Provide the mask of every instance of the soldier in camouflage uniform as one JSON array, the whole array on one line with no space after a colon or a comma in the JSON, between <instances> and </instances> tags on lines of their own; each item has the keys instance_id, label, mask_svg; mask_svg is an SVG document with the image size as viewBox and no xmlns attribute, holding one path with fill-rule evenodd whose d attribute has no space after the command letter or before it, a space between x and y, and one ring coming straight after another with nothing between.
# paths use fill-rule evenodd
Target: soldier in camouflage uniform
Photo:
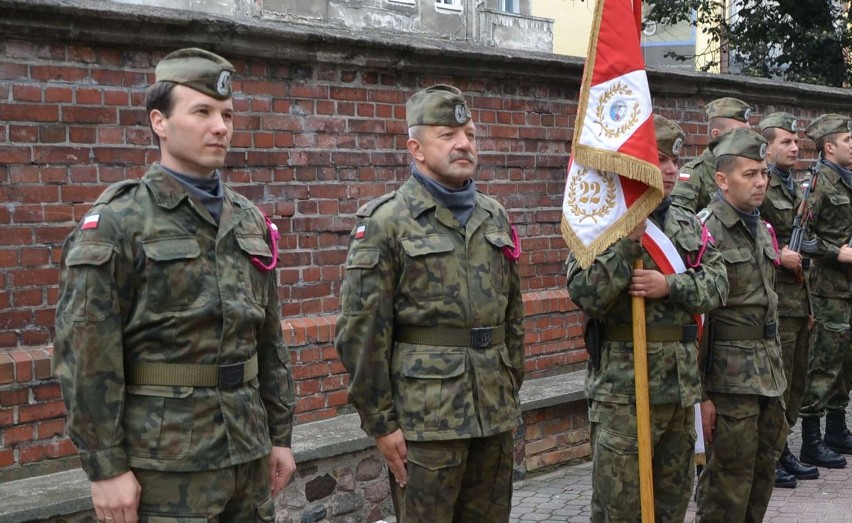
<instances>
[{"instance_id":1,"label":"soldier in camouflage uniform","mask_svg":"<svg viewBox=\"0 0 852 523\"><path fill-rule=\"evenodd\" d=\"M597 257L590 267L582 270L572 255L568 261L568 288L572 299L590 317L599 319L600 346L586 348L599 352L599 368L594 365L597 355L591 357L586 383L593 454L593 489L591 521L596 522L639 522L641 518L631 316L631 294L646 297L655 515L659 522L683 522L692 489L692 468L695 441L694 406L701 398L697 340L698 328L695 316L722 305L729 291L723 261L695 215L671 204L669 196L678 174L678 156L686 134L674 123L658 115L654 119L665 198L649 219L669 237L685 267L685 272L664 275L639 242L643 228L639 227L627 238L623 238ZM636 259L642 259L647 269L634 271L631 266ZM594 344L593 336L587 336L587 344Z\"/></svg>"},{"instance_id":2,"label":"soldier in camouflage uniform","mask_svg":"<svg viewBox=\"0 0 852 523\"><path fill-rule=\"evenodd\" d=\"M788 430L784 412L783 395L786 386L778 332L777 295L774 290L777 253L771 231L761 219L758 209L763 202L768 184L768 177L765 155L767 141L748 129L736 129L721 135L712 149L717 163L716 183L719 187L718 195L699 216L704 217L725 262L730 289L725 305L711 312L707 333L707 348L701 353L704 371L702 413L703 429L708 446L708 461L698 480L696 521L762 521L774 486L775 466L781 454Z\"/></svg>"},{"instance_id":3,"label":"soldier in camouflage uniform","mask_svg":"<svg viewBox=\"0 0 852 523\"><path fill-rule=\"evenodd\" d=\"M810 273L810 284L816 321L816 334L809 361L808 384L800 414L802 418L803 442L800 457L803 462L830 468L843 468L847 460L841 454L852 454L852 436L846 426L845 411L849 401L850 385L852 381L852 356L850 324L852 320L852 307L849 278L852 267L852 249L849 245L852 234L852 139L850 133L852 122L846 115L828 114L815 119L806 130L807 136L813 140L822 156L815 185L809 202L814 216L810 227L817 241L817 250ZM825 439L820 438L820 417L826 415Z\"/></svg>"},{"instance_id":4,"label":"soldier in camouflage uniform","mask_svg":"<svg viewBox=\"0 0 852 523\"><path fill-rule=\"evenodd\" d=\"M335 342L338 355L350 374L349 399L360 415L363 430L374 438L388 465L395 510L399 522L507 522L511 510L513 429L521 423L518 392L524 376L523 306L517 262L520 245L504 209L498 202L476 191L473 179L477 164L475 127L462 92L451 86L437 85L413 94L407 103L408 147L413 158L412 175L398 190L370 202L357 212L358 221L351 235Z\"/></svg>"},{"instance_id":5,"label":"soldier in camouflage uniform","mask_svg":"<svg viewBox=\"0 0 852 523\"><path fill-rule=\"evenodd\" d=\"M156 83L148 90L147 109L162 159L140 179L121 182L108 188L65 242L61 259L60 295L57 307L54 371L60 381L68 413L68 429L91 483L93 504L99 521L176 523L271 521L274 517L273 495L283 487L296 469L290 446L294 398L289 366L290 356L282 335L275 271L277 232L254 205L221 182L219 175L232 136L231 63L202 49L184 49L165 56L155 69Z\"/></svg>"},{"instance_id":6,"label":"soldier in camouflage uniform","mask_svg":"<svg viewBox=\"0 0 852 523\"><path fill-rule=\"evenodd\" d=\"M672 202L692 212L697 212L707 206L716 193L717 189L715 182L715 158L711 150L713 141L721 134L726 131L738 128L749 128L749 119L751 112L751 107L740 99L725 97L710 101L705 107L705 112L708 118L708 134L712 142L700 156L685 164L671 194Z\"/></svg>"},{"instance_id":7,"label":"soldier in camouflage uniform","mask_svg":"<svg viewBox=\"0 0 852 523\"><path fill-rule=\"evenodd\" d=\"M769 114L759 122L758 128L768 143L767 154L770 177L766 198L760 208L761 217L773 226L780 249L780 265L776 267L776 280L775 289L779 299L778 306L780 338L787 388L784 394L787 423L792 428L796 422L801 405L807 376L807 361L810 342L810 302L805 281L802 255L789 248L793 222L803 198L801 187L794 180L792 172L798 158L797 119L786 111ZM775 487L795 488L797 479L817 479L820 473L816 467L801 464L785 444L781 458L776 467Z\"/></svg>"}]
</instances>

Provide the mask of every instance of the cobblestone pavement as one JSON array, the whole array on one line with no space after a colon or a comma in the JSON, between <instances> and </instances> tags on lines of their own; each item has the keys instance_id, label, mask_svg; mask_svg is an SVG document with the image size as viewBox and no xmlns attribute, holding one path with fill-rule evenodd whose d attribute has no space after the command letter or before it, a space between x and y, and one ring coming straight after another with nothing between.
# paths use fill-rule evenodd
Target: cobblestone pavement
<instances>
[{"instance_id":1,"label":"cobblestone pavement","mask_svg":"<svg viewBox=\"0 0 852 523\"><path fill-rule=\"evenodd\" d=\"M591 496L591 461L579 464L566 466L544 474L531 476L515 484L511 522L588 522ZM820 479L800 481L795 489L774 489L765 519L766 523L852 523L852 456L846 456L850 463L845 469L820 469ZM800 428L798 423L789 439L790 447L796 455L800 447ZM691 500L685 521L694 521L695 503ZM852 423L852 404L846 418Z\"/></svg>"}]
</instances>

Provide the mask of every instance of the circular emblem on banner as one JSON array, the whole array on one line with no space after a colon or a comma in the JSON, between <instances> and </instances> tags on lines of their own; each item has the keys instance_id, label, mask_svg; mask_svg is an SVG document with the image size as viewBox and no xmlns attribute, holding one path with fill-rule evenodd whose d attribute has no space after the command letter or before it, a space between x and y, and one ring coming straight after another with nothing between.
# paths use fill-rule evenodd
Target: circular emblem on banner
<instances>
[{"instance_id":1,"label":"circular emblem on banner","mask_svg":"<svg viewBox=\"0 0 852 523\"><path fill-rule=\"evenodd\" d=\"M223 96L228 96L231 92L231 72L226 70L222 70L219 75L216 82L216 89L219 94Z\"/></svg>"},{"instance_id":2,"label":"circular emblem on banner","mask_svg":"<svg viewBox=\"0 0 852 523\"><path fill-rule=\"evenodd\" d=\"M761 143L759 151L759 156L761 159L765 159L767 147L767 143Z\"/></svg>"},{"instance_id":3,"label":"circular emblem on banner","mask_svg":"<svg viewBox=\"0 0 852 523\"><path fill-rule=\"evenodd\" d=\"M672 153L675 155L679 155L683 144L683 139L680 137L676 137L672 145Z\"/></svg>"},{"instance_id":4,"label":"circular emblem on banner","mask_svg":"<svg viewBox=\"0 0 852 523\"><path fill-rule=\"evenodd\" d=\"M594 123L602 127L600 132L610 139L618 139L631 131L638 123L642 112L639 102L632 99L634 94L631 88L619 81L610 87L598 97Z\"/></svg>"},{"instance_id":5,"label":"circular emblem on banner","mask_svg":"<svg viewBox=\"0 0 852 523\"><path fill-rule=\"evenodd\" d=\"M466 123L467 119L467 112L465 106L458 103L455 107L455 118L457 122L461 124Z\"/></svg>"},{"instance_id":6,"label":"circular emblem on banner","mask_svg":"<svg viewBox=\"0 0 852 523\"><path fill-rule=\"evenodd\" d=\"M613 174L585 168L581 168L572 174L569 180L568 192L571 196L568 200L568 206L572 214L578 218L578 223L586 219L590 219L594 222L610 213L616 204L617 196L616 182Z\"/></svg>"},{"instance_id":7,"label":"circular emblem on banner","mask_svg":"<svg viewBox=\"0 0 852 523\"><path fill-rule=\"evenodd\" d=\"M790 126L791 131L795 133L797 130L797 119L796 121L795 119L791 121Z\"/></svg>"}]
</instances>

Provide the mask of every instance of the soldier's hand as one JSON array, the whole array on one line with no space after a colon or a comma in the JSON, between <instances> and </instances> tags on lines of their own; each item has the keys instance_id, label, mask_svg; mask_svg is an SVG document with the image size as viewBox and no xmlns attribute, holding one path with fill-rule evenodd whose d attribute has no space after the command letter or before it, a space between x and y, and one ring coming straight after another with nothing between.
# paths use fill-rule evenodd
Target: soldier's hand
<instances>
[{"instance_id":1,"label":"soldier's hand","mask_svg":"<svg viewBox=\"0 0 852 523\"><path fill-rule=\"evenodd\" d=\"M296 466L292 452L290 448L282 447L273 447L269 456L269 465L270 485L271 493L273 497L279 493L289 482L296 469Z\"/></svg>"},{"instance_id":2,"label":"soldier's hand","mask_svg":"<svg viewBox=\"0 0 852 523\"><path fill-rule=\"evenodd\" d=\"M662 298L670 295L670 287L664 275L657 270L634 269L628 288L628 293L633 296L639 296L647 298Z\"/></svg>"},{"instance_id":3,"label":"soldier's hand","mask_svg":"<svg viewBox=\"0 0 852 523\"><path fill-rule=\"evenodd\" d=\"M789 247L785 245L781 250L780 263L786 269L795 272L802 271L802 258L801 254L789 249Z\"/></svg>"},{"instance_id":4,"label":"soldier's hand","mask_svg":"<svg viewBox=\"0 0 852 523\"><path fill-rule=\"evenodd\" d=\"M407 457L407 446L401 429L398 429L388 434L376 437L377 447L384 457L390 471L393 475L400 488L404 488L407 480L407 473L406 469Z\"/></svg>"},{"instance_id":5,"label":"soldier's hand","mask_svg":"<svg viewBox=\"0 0 852 523\"><path fill-rule=\"evenodd\" d=\"M646 229L646 220L641 220L635 227L628 235L628 238L634 241L640 241Z\"/></svg>"},{"instance_id":6,"label":"soldier's hand","mask_svg":"<svg viewBox=\"0 0 852 523\"><path fill-rule=\"evenodd\" d=\"M91 482L92 502L99 522L116 523L138 523L138 516L137 512L141 493L141 487L131 470L122 474L106 479Z\"/></svg>"},{"instance_id":7,"label":"soldier's hand","mask_svg":"<svg viewBox=\"0 0 852 523\"><path fill-rule=\"evenodd\" d=\"M712 401L708 400L701 403L702 430L704 435L704 439L706 443L712 443L716 424L717 415L715 406Z\"/></svg>"},{"instance_id":8,"label":"soldier's hand","mask_svg":"<svg viewBox=\"0 0 852 523\"><path fill-rule=\"evenodd\" d=\"M852 264L852 247L845 245L841 245L837 260L842 263Z\"/></svg>"}]
</instances>

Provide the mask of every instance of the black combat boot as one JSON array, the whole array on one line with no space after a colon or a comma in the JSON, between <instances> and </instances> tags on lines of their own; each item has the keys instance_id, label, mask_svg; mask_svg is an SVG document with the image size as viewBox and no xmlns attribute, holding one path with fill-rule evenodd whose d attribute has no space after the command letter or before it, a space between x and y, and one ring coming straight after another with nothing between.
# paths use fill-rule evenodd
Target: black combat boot
<instances>
[{"instance_id":1,"label":"black combat boot","mask_svg":"<svg viewBox=\"0 0 852 523\"><path fill-rule=\"evenodd\" d=\"M797 483L796 477L788 473L781 464L780 462L776 464L775 477L775 488L795 488Z\"/></svg>"},{"instance_id":2,"label":"black combat boot","mask_svg":"<svg viewBox=\"0 0 852 523\"><path fill-rule=\"evenodd\" d=\"M799 458L802 463L828 468L844 468L846 465L846 460L844 456L838 454L826 447L821 436L820 427L820 419L816 417L802 418L802 446Z\"/></svg>"},{"instance_id":3,"label":"black combat boot","mask_svg":"<svg viewBox=\"0 0 852 523\"><path fill-rule=\"evenodd\" d=\"M826 418L826 428L824 440L825 445L830 449L839 454L852 454L852 435L846 425L844 412L828 412Z\"/></svg>"},{"instance_id":4,"label":"black combat boot","mask_svg":"<svg viewBox=\"0 0 852 523\"><path fill-rule=\"evenodd\" d=\"M803 480L815 479L819 478L819 472L817 467L802 464L791 452L786 444L785 445L779 462L786 472L793 475L796 479ZM778 477L776 472L776 487Z\"/></svg>"}]
</instances>

